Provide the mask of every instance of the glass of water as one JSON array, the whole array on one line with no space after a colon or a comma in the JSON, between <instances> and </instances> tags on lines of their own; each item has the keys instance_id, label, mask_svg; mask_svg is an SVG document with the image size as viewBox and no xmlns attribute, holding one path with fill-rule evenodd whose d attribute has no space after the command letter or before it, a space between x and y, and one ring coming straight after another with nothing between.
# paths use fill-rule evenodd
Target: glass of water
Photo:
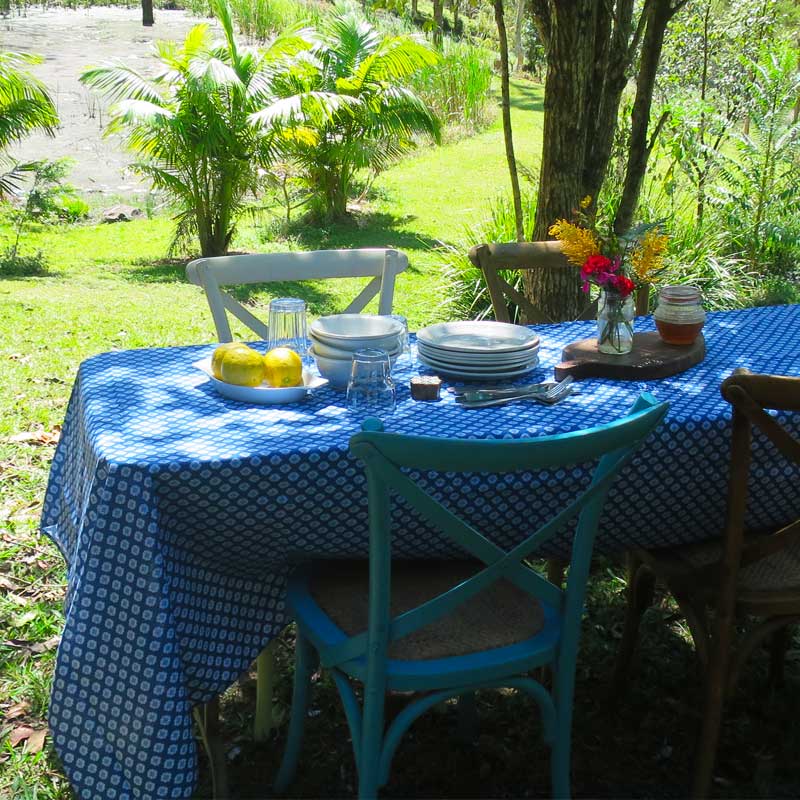
<instances>
[{"instance_id":1,"label":"glass of water","mask_svg":"<svg viewBox=\"0 0 800 800\"><path fill-rule=\"evenodd\" d=\"M408 321L404 316L396 314L382 315L396 321L402 325L403 331L399 337L400 351L398 355L410 355L410 347Z\"/></svg>"},{"instance_id":2,"label":"glass of water","mask_svg":"<svg viewBox=\"0 0 800 800\"><path fill-rule=\"evenodd\" d=\"M350 412L362 418L373 416L381 418L394 412L396 404L396 391L394 382L391 377L391 364L389 356L385 351L376 349L365 349L354 352L350 377L347 389L347 407Z\"/></svg>"},{"instance_id":3,"label":"glass of water","mask_svg":"<svg viewBox=\"0 0 800 800\"><path fill-rule=\"evenodd\" d=\"M268 350L277 347L287 347L295 351L305 360L307 356L308 345L306 311L306 304L304 300L297 298L277 298L270 301L269 308L268 337Z\"/></svg>"}]
</instances>

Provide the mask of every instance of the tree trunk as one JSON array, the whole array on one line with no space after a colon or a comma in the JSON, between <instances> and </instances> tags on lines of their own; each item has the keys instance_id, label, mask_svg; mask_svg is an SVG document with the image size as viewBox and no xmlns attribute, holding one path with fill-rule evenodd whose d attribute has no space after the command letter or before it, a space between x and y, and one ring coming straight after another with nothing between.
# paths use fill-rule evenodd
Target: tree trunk
<instances>
[{"instance_id":1,"label":"tree trunk","mask_svg":"<svg viewBox=\"0 0 800 800\"><path fill-rule=\"evenodd\" d=\"M516 5L514 40L515 55L517 72L521 72L524 66L524 51L522 31L525 18L526 0L517 0Z\"/></svg>"},{"instance_id":2,"label":"tree trunk","mask_svg":"<svg viewBox=\"0 0 800 800\"><path fill-rule=\"evenodd\" d=\"M636 93L632 113L632 123L627 164L622 197L613 226L617 233L625 233L632 224L650 152L667 117L663 115L656 125L652 135L648 141L648 131L653 92L666 29L669 21L686 0L673 7L670 0L653 0L646 8L647 17L636 87Z\"/></svg>"},{"instance_id":3,"label":"tree trunk","mask_svg":"<svg viewBox=\"0 0 800 800\"><path fill-rule=\"evenodd\" d=\"M453 34L458 35L460 7L460 0L453 0L452 4L453 20Z\"/></svg>"},{"instance_id":4,"label":"tree trunk","mask_svg":"<svg viewBox=\"0 0 800 800\"><path fill-rule=\"evenodd\" d=\"M153 0L142 0L142 22L143 26L154 26Z\"/></svg>"},{"instance_id":5,"label":"tree trunk","mask_svg":"<svg viewBox=\"0 0 800 800\"><path fill-rule=\"evenodd\" d=\"M503 0L494 0L494 10L499 39L501 62L501 72L502 116L505 148L512 189L517 241L521 242L525 240L524 224L518 175L514 150L510 109L509 61L508 56L508 46L504 15Z\"/></svg>"},{"instance_id":6,"label":"tree trunk","mask_svg":"<svg viewBox=\"0 0 800 800\"><path fill-rule=\"evenodd\" d=\"M594 49L595 16L598 4L590 0L560 0L552 5L552 15L544 36L548 65L545 88L543 150L533 240L547 240L549 228L557 218L569 217L580 199L583 187L583 162L577 154L584 154L590 122L585 115ZM578 318L587 302L580 288L577 270L542 269L527 271L526 289L536 304L553 320Z\"/></svg>"},{"instance_id":7,"label":"tree trunk","mask_svg":"<svg viewBox=\"0 0 800 800\"><path fill-rule=\"evenodd\" d=\"M433 36L434 42L437 46L441 46L443 34L443 12L444 0L433 0L433 15L434 27Z\"/></svg>"},{"instance_id":8,"label":"tree trunk","mask_svg":"<svg viewBox=\"0 0 800 800\"><path fill-rule=\"evenodd\" d=\"M411 0L411 12L412 20L415 20L418 14L418 0Z\"/></svg>"}]
</instances>

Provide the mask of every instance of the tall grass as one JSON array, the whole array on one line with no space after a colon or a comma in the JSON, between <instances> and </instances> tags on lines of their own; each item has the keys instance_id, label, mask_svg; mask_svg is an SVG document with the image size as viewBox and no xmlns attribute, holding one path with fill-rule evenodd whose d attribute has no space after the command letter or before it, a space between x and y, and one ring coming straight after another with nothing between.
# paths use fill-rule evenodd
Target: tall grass
<instances>
[{"instance_id":1,"label":"tall grass","mask_svg":"<svg viewBox=\"0 0 800 800\"><path fill-rule=\"evenodd\" d=\"M512 199L509 195L501 195L491 201L487 215L481 222L465 227L463 238L460 243L443 248L442 282L448 319L473 319L494 318L493 310L490 297L481 271L471 263L467 255L470 247L484 243L507 242L516 242L516 230ZM522 199L525 232L528 239L532 236L536 205L536 197L533 190L524 192ZM500 272L503 278L517 289L521 283L521 272L514 270ZM511 320L516 320L518 316L517 308L510 308Z\"/></svg>"},{"instance_id":2,"label":"tall grass","mask_svg":"<svg viewBox=\"0 0 800 800\"><path fill-rule=\"evenodd\" d=\"M470 132L479 131L492 120L495 103L491 90L492 76L492 55L487 49L461 41L444 39L440 63L419 72L412 78L412 87L445 124Z\"/></svg>"},{"instance_id":3,"label":"tall grass","mask_svg":"<svg viewBox=\"0 0 800 800\"><path fill-rule=\"evenodd\" d=\"M230 0L235 21L241 33L252 40L264 41L276 33L298 24L315 25L323 15L322 7L318 4L301 0Z\"/></svg>"}]
</instances>

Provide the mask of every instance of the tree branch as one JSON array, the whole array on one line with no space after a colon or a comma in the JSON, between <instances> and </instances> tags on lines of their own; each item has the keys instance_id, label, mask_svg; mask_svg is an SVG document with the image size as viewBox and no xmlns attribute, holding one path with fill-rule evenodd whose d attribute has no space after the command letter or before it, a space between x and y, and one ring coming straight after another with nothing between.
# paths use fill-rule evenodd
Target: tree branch
<instances>
[{"instance_id":1,"label":"tree branch","mask_svg":"<svg viewBox=\"0 0 800 800\"><path fill-rule=\"evenodd\" d=\"M670 114L669 111L664 111L656 124L655 128L647 145L647 150L648 154L651 152L663 127L669 118Z\"/></svg>"}]
</instances>

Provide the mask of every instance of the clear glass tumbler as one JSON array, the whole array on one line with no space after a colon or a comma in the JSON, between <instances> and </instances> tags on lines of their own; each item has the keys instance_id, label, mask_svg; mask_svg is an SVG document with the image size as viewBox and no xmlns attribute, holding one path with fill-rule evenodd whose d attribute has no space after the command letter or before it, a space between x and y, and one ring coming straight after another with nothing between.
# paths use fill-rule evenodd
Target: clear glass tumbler
<instances>
[{"instance_id":1,"label":"clear glass tumbler","mask_svg":"<svg viewBox=\"0 0 800 800\"><path fill-rule=\"evenodd\" d=\"M270 301L269 307L268 338L268 350L277 347L287 347L298 353L304 361L307 360L307 351L309 346L307 333L306 304L304 300L297 298L277 298Z\"/></svg>"},{"instance_id":2,"label":"clear glass tumbler","mask_svg":"<svg viewBox=\"0 0 800 800\"><path fill-rule=\"evenodd\" d=\"M410 355L410 347L408 321L405 316L394 314L384 315L386 317L394 320L400 323L403 327L403 332L399 339L401 347L399 355Z\"/></svg>"},{"instance_id":3,"label":"clear glass tumbler","mask_svg":"<svg viewBox=\"0 0 800 800\"><path fill-rule=\"evenodd\" d=\"M391 364L389 356L385 351L376 349L365 349L354 352L350 378L348 383L346 400L348 410L362 419L371 416L382 418L394 412L396 403L396 392L394 382L391 377Z\"/></svg>"}]
</instances>

